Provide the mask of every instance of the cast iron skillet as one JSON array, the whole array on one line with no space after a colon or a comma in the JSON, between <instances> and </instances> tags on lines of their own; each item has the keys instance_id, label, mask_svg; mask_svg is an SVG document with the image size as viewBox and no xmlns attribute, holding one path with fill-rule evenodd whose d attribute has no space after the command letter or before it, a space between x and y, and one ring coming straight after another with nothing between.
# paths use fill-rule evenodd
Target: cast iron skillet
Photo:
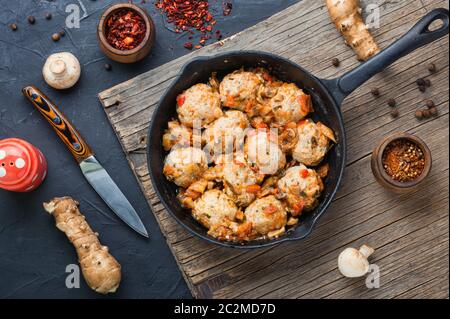
<instances>
[{"instance_id":1,"label":"cast iron skillet","mask_svg":"<svg viewBox=\"0 0 450 319\"><path fill-rule=\"evenodd\" d=\"M244 248L253 248L264 247L286 241L303 239L310 234L314 226L326 210L335 195L342 178L346 161L346 141L344 124L340 108L341 102L351 93L374 75L380 72L395 61L411 52L448 34L449 28L449 12L445 9L436 9L425 16L405 35L389 47L352 71L339 78L330 80L318 79L306 70L292 62L279 56L265 52L251 51L230 52L210 57L201 57L194 59L185 65L177 78L161 99L153 115L148 138L148 167L154 188L164 206L173 217L190 232L210 242L229 247ZM295 83L301 88L311 94L313 98L315 112L313 116L313 120L319 120L334 130L338 140L337 145L330 151L326 160L330 165L330 173L325 182L325 187L319 206L312 212L304 214L301 218L297 227L291 229L278 239L268 240L257 240L245 243L236 243L220 241L207 235L207 230L191 217L190 211L182 208L176 197L178 187L173 183L168 181L163 174L164 159L167 154L163 149L161 141L168 122L176 116L176 96L186 89L198 83L206 83L212 72L218 72L219 78L241 67L264 67L281 80ZM431 32L429 28L432 23L439 20L444 24Z\"/></svg>"}]
</instances>

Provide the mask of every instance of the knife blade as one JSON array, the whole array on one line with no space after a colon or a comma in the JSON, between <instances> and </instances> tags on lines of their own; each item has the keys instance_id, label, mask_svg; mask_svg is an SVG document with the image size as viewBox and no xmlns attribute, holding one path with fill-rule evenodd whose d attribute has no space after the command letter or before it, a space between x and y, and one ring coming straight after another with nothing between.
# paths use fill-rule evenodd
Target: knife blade
<instances>
[{"instance_id":1,"label":"knife blade","mask_svg":"<svg viewBox=\"0 0 450 319\"><path fill-rule=\"evenodd\" d=\"M33 86L24 87L22 92L28 99L46 119L70 151L75 158L79 165L83 174L89 183L114 213L130 227L141 235L148 238L148 234L139 216L120 189L105 170L96 159L93 152L89 146L70 122L49 98L43 94L40 90Z\"/></svg>"}]
</instances>

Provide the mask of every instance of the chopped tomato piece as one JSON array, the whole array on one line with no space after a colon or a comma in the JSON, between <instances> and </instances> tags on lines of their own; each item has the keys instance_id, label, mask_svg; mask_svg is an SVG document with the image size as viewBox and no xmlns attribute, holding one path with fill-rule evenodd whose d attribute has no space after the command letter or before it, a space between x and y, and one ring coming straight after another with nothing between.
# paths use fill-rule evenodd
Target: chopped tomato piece
<instances>
[{"instance_id":1,"label":"chopped tomato piece","mask_svg":"<svg viewBox=\"0 0 450 319\"><path fill-rule=\"evenodd\" d=\"M254 105L253 101L251 100L249 100L246 105L246 111L249 112L251 111Z\"/></svg>"},{"instance_id":2,"label":"chopped tomato piece","mask_svg":"<svg viewBox=\"0 0 450 319\"><path fill-rule=\"evenodd\" d=\"M235 216L237 220L243 220L244 218L244 213L242 211L238 211Z\"/></svg>"},{"instance_id":3,"label":"chopped tomato piece","mask_svg":"<svg viewBox=\"0 0 450 319\"><path fill-rule=\"evenodd\" d=\"M185 193L186 196L192 198L194 200L200 197L201 194L200 193L190 189L187 189Z\"/></svg>"},{"instance_id":4,"label":"chopped tomato piece","mask_svg":"<svg viewBox=\"0 0 450 319\"><path fill-rule=\"evenodd\" d=\"M311 101L310 96L305 94L304 94L297 96L297 100L303 113L309 113L313 110L311 110L311 104L310 106Z\"/></svg>"},{"instance_id":5,"label":"chopped tomato piece","mask_svg":"<svg viewBox=\"0 0 450 319\"><path fill-rule=\"evenodd\" d=\"M301 119L298 123L298 125L299 127L308 123L308 120L306 119L302 120Z\"/></svg>"},{"instance_id":6,"label":"chopped tomato piece","mask_svg":"<svg viewBox=\"0 0 450 319\"><path fill-rule=\"evenodd\" d=\"M263 211L264 214L272 214L278 211L278 208L274 205L270 205L266 207Z\"/></svg>"},{"instance_id":7,"label":"chopped tomato piece","mask_svg":"<svg viewBox=\"0 0 450 319\"><path fill-rule=\"evenodd\" d=\"M292 208L293 208L294 214L292 215L298 216L302 211L304 206L303 202L299 202L295 204L294 204Z\"/></svg>"},{"instance_id":8,"label":"chopped tomato piece","mask_svg":"<svg viewBox=\"0 0 450 319\"><path fill-rule=\"evenodd\" d=\"M267 129L268 127L268 125L266 123L262 122L257 124L257 128L262 129Z\"/></svg>"},{"instance_id":9,"label":"chopped tomato piece","mask_svg":"<svg viewBox=\"0 0 450 319\"><path fill-rule=\"evenodd\" d=\"M260 186L255 184L256 185L251 185L247 186L246 190L247 190L248 193L254 193L252 194L258 193L261 189L261 187Z\"/></svg>"},{"instance_id":10,"label":"chopped tomato piece","mask_svg":"<svg viewBox=\"0 0 450 319\"><path fill-rule=\"evenodd\" d=\"M177 104L180 108L183 105L186 99L187 98L183 95L179 95L177 98Z\"/></svg>"},{"instance_id":11,"label":"chopped tomato piece","mask_svg":"<svg viewBox=\"0 0 450 319\"><path fill-rule=\"evenodd\" d=\"M273 78L266 72L265 71L262 75L264 80L268 82L272 82L273 80Z\"/></svg>"},{"instance_id":12,"label":"chopped tomato piece","mask_svg":"<svg viewBox=\"0 0 450 319\"><path fill-rule=\"evenodd\" d=\"M163 170L164 174L168 174L170 175L174 173L175 171L175 170L172 166L168 165L166 165Z\"/></svg>"},{"instance_id":13,"label":"chopped tomato piece","mask_svg":"<svg viewBox=\"0 0 450 319\"><path fill-rule=\"evenodd\" d=\"M301 169L300 172L300 176L303 178L307 178L309 174L309 171L306 169Z\"/></svg>"},{"instance_id":14,"label":"chopped tomato piece","mask_svg":"<svg viewBox=\"0 0 450 319\"><path fill-rule=\"evenodd\" d=\"M227 95L226 100L226 106L229 106L230 107L235 105L235 98L233 96L229 95Z\"/></svg>"}]
</instances>

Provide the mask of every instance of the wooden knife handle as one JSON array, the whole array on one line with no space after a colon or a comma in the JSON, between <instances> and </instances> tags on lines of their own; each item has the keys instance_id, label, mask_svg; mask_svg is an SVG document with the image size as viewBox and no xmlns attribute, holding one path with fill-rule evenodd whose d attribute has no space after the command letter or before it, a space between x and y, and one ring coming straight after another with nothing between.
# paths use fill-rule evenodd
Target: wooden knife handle
<instances>
[{"instance_id":1,"label":"wooden knife handle","mask_svg":"<svg viewBox=\"0 0 450 319\"><path fill-rule=\"evenodd\" d=\"M58 109L56 105L49 100L50 99L38 89L33 86L30 86L23 88L22 92L28 99L46 119L61 139L66 145L79 164L80 163L94 154L82 137L62 112Z\"/></svg>"}]
</instances>

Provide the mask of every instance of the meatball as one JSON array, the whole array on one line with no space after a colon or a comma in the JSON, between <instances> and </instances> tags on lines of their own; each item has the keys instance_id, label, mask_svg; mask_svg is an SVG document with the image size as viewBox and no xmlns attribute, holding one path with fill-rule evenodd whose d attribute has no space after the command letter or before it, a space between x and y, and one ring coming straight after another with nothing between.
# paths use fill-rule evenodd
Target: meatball
<instances>
[{"instance_id":1,"label":"meatball","mask_svg":"<svg viewBox=\"0 0 450 319\"><path fill-rule=\"evenodd\" d=\"M220 190L214 189L205 192L199 199L195 201L192 213L194 218L207 228L217 225L225 224L234 220L238 211L237 207L231 198Z\"/></svg>"},{"instance_id":2,"label":"meatball","mask_svg":"<svg viewBox=\"0 0 450 319\"><path fill-rule=\"evenodd\" d=\"M317 124L312 121L308 120L299 124L298 129L298 140L296 145L293 150L292 155L295 160L307 166L316 166L323 160L330 147L330 141L336 142L333 131L321 123L319 121Z\"/></svg>"},{"instance_id":3,"label":"meatball","mask_svg":"<svg viewBox=\"0 0 450 319\"><path fill-rule=\"evenodd\" d=\"M272 195L259 199L258 199L248 206L245 211L245 215L246 221L251 222L252 226L253 232L259 235L266 235L270 232L280 229L284 227L287 221L287 215L286 210L281 202Z\"/></svg>"},{"instance_id":4,"label":"meatball","mask_svg":"<svg viewBox=\"0 0 450 319\"><path fill-rule=\"evenodd\" d=\"M173 149L166 158L163 172L168 180L172 181L177 185L184 188L188 187L194 182L201 178L203 174L207 169L208 167L206 154L198 148L189 147L187 148L181 148Z\"/></svg>"},{"instance_id":5,"label":"meatball","mask_svg":"<svg viewBox=\"0 0 450 319\"><path fill-rule=\"evenodd\" d=\"M224 115L209 125L203 133L203 139L211 153L216 155L232 153L235 149L236 143L242 144L244 139L245 131L250 125L249 121L246 115L240 111L234 110L224 112Z\"/></svg>"},{"instance_id":6,"label":"meatball","mask_svg":"<svg viewBox=\"0 0 450 319\"><path fill-rule=\"evenodd\" d=\"M281 150L278 144L278 137L273 133L263 129L251 131L248 135L245 147L246 154L249 162L256 166L262 174L275 174L286 165L286 159L285 155Z\"/></svg>"},{"instance_id":7,"label":"meatball","mask_svg":"<svg viewBox=\"0 0 450 319\"><path fill-rule=\"evenodd\" d=\"M259 185L264 178L264 176L256 173L248 166L243 158L237 155L234 160L224 164L222 167L222 175L225 193L234 199L239 206L248 206L256 197L256 195L260 189Z\"/></svg>"},{"instance_id":8,"label":"meatball","mask_svg":"<svg viewBox=\"0 0 450 319\"><path fill-rule=\"evenodd\" d=\"M281 125L284 125L290 122L297 122L306 117L309 113L313 112L312 102L310 96L306 94L293 83L283 83L278 89L276 95L269 100L269 104L274 116L275 122Z\"/></svg>"},{"instance_id":9,"label":"meatball","mask_svg":"<svg viewBox=\"0 0 450 319\"><path fill-rule=\"evenodd\" d=\"M303 211L309 211L315 208L318 204L318 200L324 187L321 179L314 169L309 169L303 165L295 166L288 169L285 174L277 183L280 193L280 197L285 198L288 205L289 212L294 216L298 216Z\"/></svg>"},{"instance_id":10,"label":"meatball","mask_svg":"<svg viewBox=\"0 0 450 319\"><path fill-rule=\"evenodd\" d=\"M239 70L225 76L220 85L220 95L222 103L225 106L247 112L251 112L252 108L255 106L257 93L260 86L263 82L255 73L241 70Z\"/></svg>"},{"instance_id":11,"label":"meatball","mask_svg":"<svg viewBox=\"0 0 450 319\"><path fill-rule=\"evenodd\" d=\"M209 85L203 84L196 84L177 97L177 110L181 123L189 127L193 127L195 121L198 121L202 127L212 122L223 115L221 108L220 97L219 93L213 90Z\"/></svg>"},{"instance_id":12,"label":"meatball","mask_svg":"<svg viewBox=\"0 0 450 319\"><path fill-rule=\"evenodd\" d=\"M168 124L168 128L163 136L162 144L165 150L170 152L170 149L176 145L182 147L191 146L192 136L192 129L189 128L181 124L177 121L170 121Z\"/></svg>"}]
</instances>

